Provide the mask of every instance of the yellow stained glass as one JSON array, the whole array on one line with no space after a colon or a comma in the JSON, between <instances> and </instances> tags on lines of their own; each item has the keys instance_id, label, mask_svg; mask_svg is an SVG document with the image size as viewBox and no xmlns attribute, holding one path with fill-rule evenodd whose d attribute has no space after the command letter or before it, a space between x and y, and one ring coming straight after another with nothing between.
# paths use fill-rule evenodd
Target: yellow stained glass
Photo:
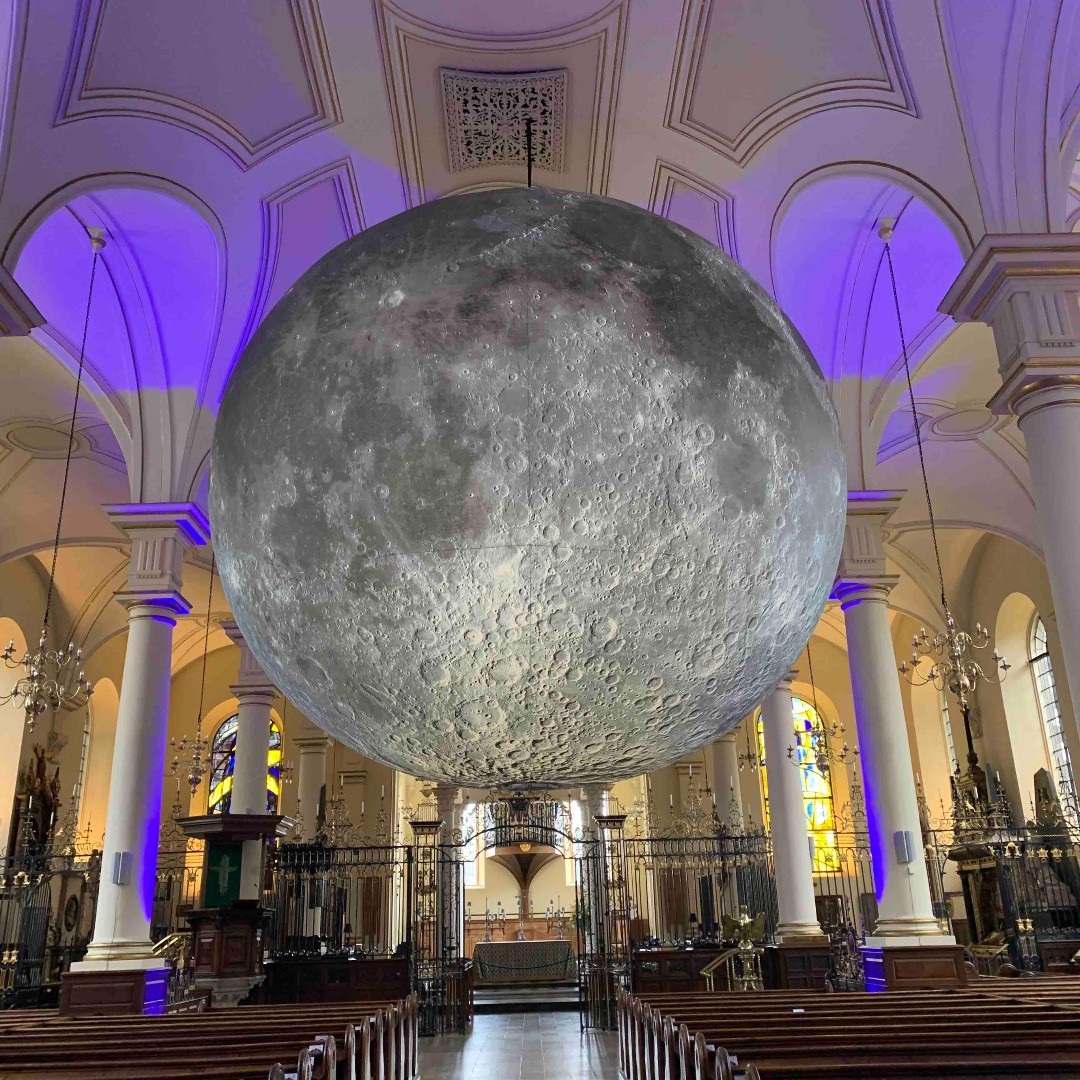
<instances>
[{"instance_id":1,"label":"yellow stained glass","mask_svg":"<svg viewBox=\"0 0 1080 1080\"><path fill-rule=\"evenodd\" d=\"M829 775L817 765L815 752L818 740L825 738L813 706L796 696L792 696L793 729L796 736L795 745L802 787L808 834L813 841L813 869L815 873L824 873L835 869L838 864L838 850L834 807ZM765 814L765 826L769 827L768 781L765 763L765 749L762 719L759 711L756 723L759 755L762 762L760 773ZM816 729L820 734L812 734Z\"/></svg>"},{"instance_id":2,"label":"yellow stained glass","mask_svg":"<svg viewBox=\"0 0 1080 1080\"><path fill-rule=\"evenodd\" d=\"M238 716L234 714L222 723L215 734L211 749L211 765L209 814L227 812L231 799L235 761L235 751ZM267 764L268 812L276 812L280 802L281 790L280 773L282 760L281 735L276 721L271 718Z\"/></svg>"}]
</instances>

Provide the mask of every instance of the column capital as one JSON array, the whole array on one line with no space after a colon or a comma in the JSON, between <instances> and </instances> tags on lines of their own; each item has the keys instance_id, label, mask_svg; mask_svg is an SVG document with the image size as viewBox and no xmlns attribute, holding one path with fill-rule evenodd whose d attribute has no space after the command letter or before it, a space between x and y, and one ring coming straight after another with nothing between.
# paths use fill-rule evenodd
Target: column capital
<instances>
[{"instance_id":1,"label":"column capital","mask_svg":"<svg viewBox=\"0 0 1080 1080\"><path fill-rule=\"evenodd\" d=\"M445 823L451 820L460 790L458 786L443 784L437 784L434 790L438 813Z\"/></svg>"},{"instance_id":2,"label":"column capital","mask_svg":"<svg viewBox=\"0 0 1080 1080\"><path fill-rule=\"evenodd\" d=\"M250 649L237 623L232 618L220 620L220 625L231 641L240 648L240 658L237 685L230 688L236 697L240 697L241 693L248 694L260 693L267 690L276 697L277 691Z\"/></svg>"},{"instance_id":3,"label":"column capital","mask_svg":"<svg viewBox=\"0 0 1080 1080\"><path fill-rule=\"evenodd\" d=\"M253 685L242 682L229 687L230 692L240 704L261 704L270 709L277 696L277 689L271 684L267 683L259 685Z\"/></svg>"},{"instance_id":4,"label":"column capital","mask_svg":"<svg viewBox=\"0 0 1080 1080\"><path fill-rule=\"evenodd\" d=\"M327 735L306 737L294 739L294 744L303 756L305 754L320 753L325 754L332 744L332 739Z\"/></svg>"},{"instance_id":5,"label":"column capital","mask_svg":"<svg viewBox=\"0 0 1080 1080\"><path fill-rule=\"evenodd\" d=\"M798 669L793 667L781 677L774 688L773 692L779 690L790 693L793 683L799 674Z\"/></svg>"},{"instance_id":6,"label":"column capital","mask_svg":"<svg viewBox=\"0 0 1080 1080\"><path fill-rule=\"evenodd\" d=\"M994 330L1002 385L987 404L996 415L1014 413L1021 419L1040 406L1080 402L1080 234L1065 233L1037 235L987 235L981 240L941 304L940 310L958 321L986 323Z\"/></svg>"},{"instance_id":7,"label":"column capital","mask_svg":"<svg viewBox=\"0 0 1080 1080\"><path fill-rule=\"evenodd\" d=\"M842 610L846 612L850 608L862 603L873 602L887 605L889 594L900 580L898 576L882 575L878 577L856 578L837 578L830 595L832 599L839 602Z\"/></svg>"},{"instance_id":8,"label":"column capital","mask_svg":"<svg viewBox=\"0 0 1080 1080\"><path fill-rule=\"evenodd\" d=\"M188 614L192 605L182 596L183 555L190 546L205 544L209 539L209 525L203 511L195 503L108 504L105 508L113 525L125 534L131 542L127 587L117 594L117 600L131 611L139 605L159 607L176 615Z\"/></svg>"},{"instance_id":9,"label":"column capital","mask_svg":"<svg viewBox=\"0 0 1080 1080\"><path fill-rule=\"evenodd\" d=\"M905 492L898 490L849 491L843 544L837 574L838 578L876 578L886 574L886 562L884 543L884 527L900 504Z\"/></svg>"}]
</instances>

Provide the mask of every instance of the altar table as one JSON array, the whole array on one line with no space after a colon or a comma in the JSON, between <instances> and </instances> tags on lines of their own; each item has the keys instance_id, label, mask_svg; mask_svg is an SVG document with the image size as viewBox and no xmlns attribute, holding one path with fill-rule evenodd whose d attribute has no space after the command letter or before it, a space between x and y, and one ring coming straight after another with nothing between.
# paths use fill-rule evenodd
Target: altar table
<instances>
[{"instance_id":1,"label":"altar table","mask_svg":"<svg viewBox=\"0 0 1080 1080\"><path fill-rule=\"evenodd\" d=\"M475 945L473 954L475 979L479 983L541 983L571 980L577 976L571 944L568 940L527 940L479 942Z\"/></svg>"}]
</instances>

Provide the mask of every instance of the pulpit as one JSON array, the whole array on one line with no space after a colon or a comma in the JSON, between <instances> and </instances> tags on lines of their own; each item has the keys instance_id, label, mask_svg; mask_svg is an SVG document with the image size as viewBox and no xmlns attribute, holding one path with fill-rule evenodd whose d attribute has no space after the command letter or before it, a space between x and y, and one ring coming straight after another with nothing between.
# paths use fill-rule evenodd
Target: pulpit
<instances>
[{"instance_id":1,"label":"pulpit","mask_svg":"<svg viewBox=\"0 0 1080 1080\"><path fill-rule=\"evenodd\" d=\"M250 814L216 814L179 819L178 825L185 835L205 840L199 906L185 915L191 928L195 986L211 989L216 1007L236 1005L263 981L262 958L262 936L268 913L256 899L240 899L241 862L245 842L283 836L295 825L291 819L278 815Z\"/></svg>"}]
</instances>

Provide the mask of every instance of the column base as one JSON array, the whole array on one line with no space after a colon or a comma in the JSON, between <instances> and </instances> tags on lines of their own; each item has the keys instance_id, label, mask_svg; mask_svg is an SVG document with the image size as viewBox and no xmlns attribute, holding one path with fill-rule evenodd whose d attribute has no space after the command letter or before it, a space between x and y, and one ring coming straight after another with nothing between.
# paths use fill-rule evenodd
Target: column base
<instances>
[{"instance_id":1,"label":"column base","mask_svg":"<svg viewBox=\"0 0 1080 1080\"><path fill-rule=\"evenodd\" d=\"M776 940L781 944L790 945L805 944L810 945L828 941L817 921L807 922L788 922L778 924L775 933Z\"/></svg>"},{"instance_id":2,"label":"column base","mask_svg":"<svg viewBox=\"0 0 1080 1080\"><path fill-rule=\"evenodd\" d=\"M154 955L152 944L148 941L115 941L98 945L93 943L89 946L83 960L72 963L69 969L78 972L134 970L145 970L163 967L162 957Z\"/></svg>"},{"instance_id":3,"label":"column base","mask_svg":"<svg viewBox=\"0 0 1080 1080\"><path fill-rule=\"evenodd\" d=\"M112 969L70 970L61 975L61 993L59 1013L63 1016L127 1015L131 1014L160 1015L165 1012L170 970L157 959L155 968L133 967ZM71 965L75 969L86 965Z\"/></svg>"},{"instance_id":4,"label":"column base","mask_svg":"<svg viewBox=\"0 0 1080 1080\"><path fill-rule=\"evenodd\" d=\"M870 944L875 939L869 938L862 949L866 986L868 993L896 989L937 989L964 986L967 982L963 957L963 947L952 943L942 944L943 935L938 935L934 941L921 944L915 939L902 944L894 939L885 946Z\"/></svg>"}]
</instances>

